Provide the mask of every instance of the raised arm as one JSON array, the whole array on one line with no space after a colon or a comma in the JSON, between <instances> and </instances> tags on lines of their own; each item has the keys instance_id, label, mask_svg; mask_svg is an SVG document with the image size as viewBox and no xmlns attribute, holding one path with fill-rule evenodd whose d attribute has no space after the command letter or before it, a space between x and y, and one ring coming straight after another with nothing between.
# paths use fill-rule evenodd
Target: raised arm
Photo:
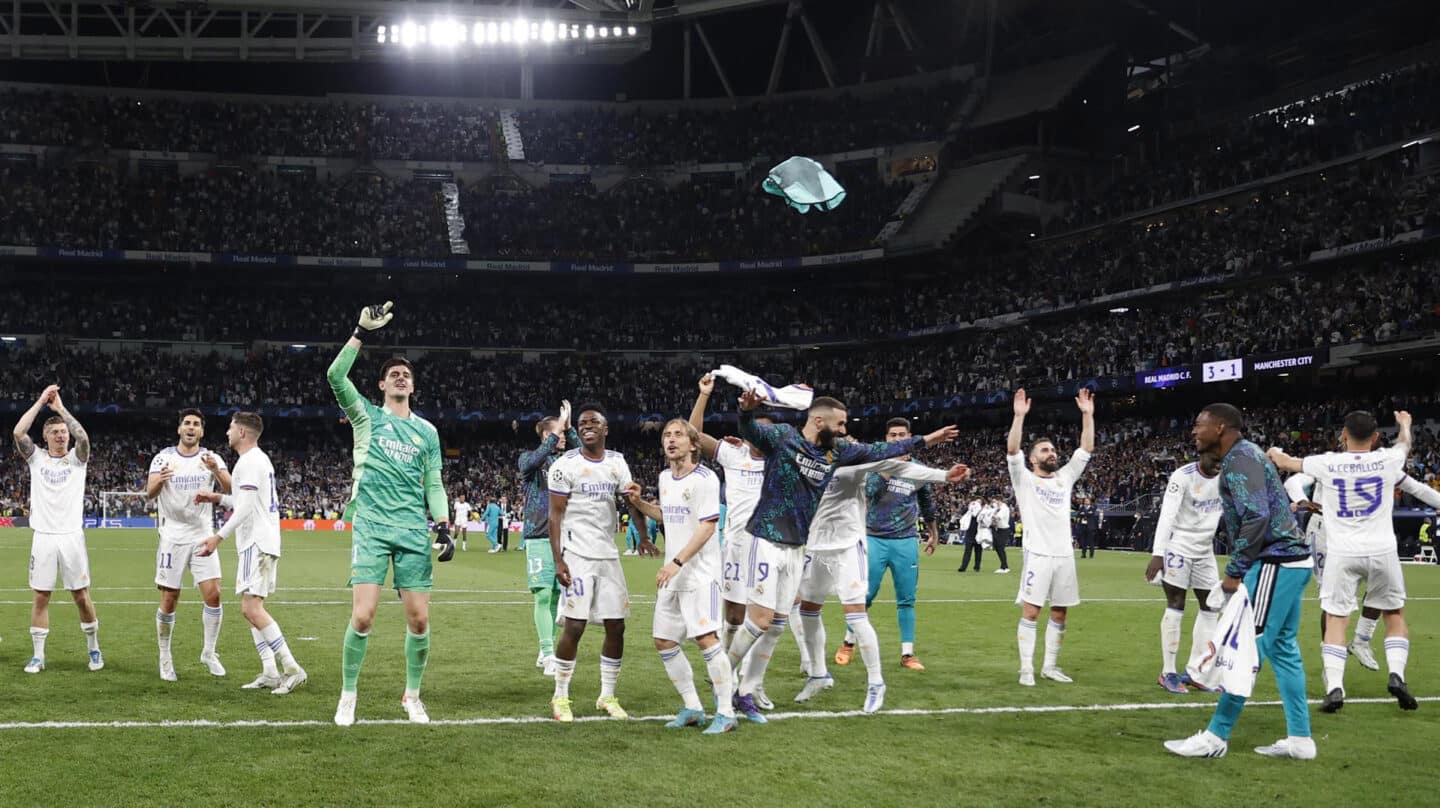
<instances>
[{"instance_id":1,"label":"raised arm","mask_svg":"<svg viewBox=\"0 0 1440 808\"><path fill-rule=\"evenodd\" d=\"M50 405L59 415L63 420L74 442L77 459L82 463L88 463L91 451L90 441L88 434L78 421L68 410L63 403L57 387L51 398Z\"/></svg>"},{"instance_id":2,"label":"raised arm","mask_svg":"<svg viewBox=\"0 0 1440 808\"><path fill-rule=\"evenodd\" d=\"M1440 510L1440 492L1407 475L1402 478L1399 486L1401 491L1419 500L1432 508Z\"/></svg>"},{"instance_id":3,"label":"raised arm","mask_svg":"<svg viewBox=\"0 0 1440 808\"><path fill-rule=\"evenodd\" d=\"M759 397L751 391L747 391L740 396L739 429L740 437L749 442L767 457L779 449L785 429L779 425L758 423L755 419L755 410L760 401Z\"/></svg>"},{"instance_id":4,"label":"raised arm","mask_svg":"<svg viewBox=\"0 0 1440 808\"><path fill-rule=\"evenodd\" d=\"M1095 402L1092 392L1087 388L1081 388L1076 397L1076 404L1082 415L1082 431L1080 439L1080 447L1088 453L1093 453L1095 448L1095 425L1094 414Z\"/></svg>"},{"instance_id":5,"label":"raised arm","mask_svg":"<svg viewBox=\"0 0 1440 808\"><path fill-rule=\"evenodd\" d=\"M358 419L366 417L363 398L348 377L350 371L362 345L361 337L387 325L393 318L393 302L387 301L382 305L367 306L361 311L357 327L327 370L327 380L339 403L353 423Z\"/></svg>"},{"instance_id":6,"label":"raised arm","mask_svg":"<svg viewBox=\"0 0 1440 808\"><path fill-rule=\"evenodd\" d=\"M688 421L700 434L702 454L707 458L714 459L718 451L719 441L715 438L706 434L704 430L704 415L714 387L714 380L712 375L707 373L698 381L699 393L690 413Z\"/></svg>"},{"instance_id":7,"label":"raised arm","mask_svg":"<svg viewBox=\"0 0 1440 808\"><path fill-rule=\"evenodd\" d=\"M532 450L522 452L519 457L518 468L522 477L528 477L543 468L545 460L553 453L558 441L558 431L550 431L544 438L538 447Z\"/></svg>"},{"instance_id":8,"label":"raised arm","mask_svg":"<svg viewBox=\"0 0 1440 808\"><path fill-rule=\"evenodd\" d=\"M1296 474L1301 472L1303 468L1303 459L1290 456L1278 447L1271 447L1266 454L1267 458L1280 470L1292 474Z\"/></svg>"},{"instance_id":9,"label":"raised arm","mask_svg":"<svg viewBox=\"0 0 1440 808\"><path fill-rule=\"evenodd\" d=\"M44 389L33 405L23 414L12 431L12 439L17 452L23 459L27 459L36 451L33 441L29 436L29 431L41 411L58 391L58 385L50 385Z\"/></svg>"},{"instance_id":10,"label":"raised arm","mask_svg":"<svg viewBox=\"0 0 1440 808\"><path fill-rule=\"evenodd\" d=\"M1395 417L1398 429L1395 443L1397 447L1403 447L1408 455L1413 444L1412 417L1408 411L1395 411Z\"/></svg>"},{"instance_id":11,"label":"raised arm","mask_svg":"<svg viewBox=\"0 0 1440 808\"><path fill-rule=\"evenodd\" d=\"M203 465L212 472L216 479L220 491L225 494L230 494L233 490L233 481L231 473L221 462L219 457L213 453L207 451L202 454L201 460Z\"/></svg>"},{"instance_id":12,"label":"raised arm","mask_svg":"<svg viewBox=\"0 0 1440 808\"><path fill-rule=\"evenodd\" d=\"M1020 388L1015 392L1013 402L1013 415L1011 427L1007 435L1006 451L1008 455L1020 454L1023 441L1024 431L1024 421L1031 407L1031 403L1024 389Z\"/></svg>"}]
</instances>

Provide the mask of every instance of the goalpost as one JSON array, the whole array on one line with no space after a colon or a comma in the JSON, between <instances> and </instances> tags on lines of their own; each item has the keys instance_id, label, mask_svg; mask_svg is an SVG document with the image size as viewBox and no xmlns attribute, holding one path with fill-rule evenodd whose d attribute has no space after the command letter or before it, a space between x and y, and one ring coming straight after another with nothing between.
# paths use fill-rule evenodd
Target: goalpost
<instances>
[{"instance_id":1,"label":"goalpost","mask_svg":"<svg viewBox=\"0 0 1440 808\"><path fill-rule=\"evenodd\" d=\"M147 497L143 492L125 491L101 491L100 495L101 515L101 527L104 527L113 514L118 517L127 515L144 516L148 515L149 510Z\"/></svg>"}]
</instances>

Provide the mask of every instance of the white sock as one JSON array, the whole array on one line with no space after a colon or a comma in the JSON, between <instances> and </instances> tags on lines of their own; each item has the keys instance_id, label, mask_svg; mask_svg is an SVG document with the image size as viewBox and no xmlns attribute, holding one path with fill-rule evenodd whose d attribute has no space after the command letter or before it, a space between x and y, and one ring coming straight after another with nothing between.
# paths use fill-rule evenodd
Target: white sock
<instances>
[{"instance_id":1,"label":"white sock","mask_svg":"<svg viewBox=\"0 0 1440 808\"><path fill-rule=\"evenodd\" d=\"M223 606L211 607L207 605L203 608L202 618L204 634L204 642L202 655L207 656L214 655L223 618Z\"/></svg>"},{"instance_id":2,"label":"white sock","mask_svg":"<svg viewBox=\"0 0 1440 808\"><path fill-rule=\"evenodd\" d=\"M754 644L752 652L748 655L743 665L739 691L742 696L753 694L757 688L763 688L764 679L769 663L778 644L780 637L785 631L787 621L785 617L777 615L773 618L770 626Z\"/></svg>"},{"instance_id":3,"label":"white sock","mask_svg":"<svg viewBox=\"0 0 1440 808\"><path fill-rule=\"evenodd\" d=\"M857 644L857 635L847 627L847 629L843 641L846 644L853 646Z\"/></svg>"},{"instance_id":4,"label":"white sock","mask_svg":"<svg viewBox=\"0 0 1440 808\"><path fill-rule=\"evenodd\" d=\"M279 665L286 673L292 673L300 669L289 648L288 644L284 638L278 622L272 621L261 633L263 640L270 646Z\"/></svg>"},{"instance_id":5,"label":"white sock","mask_svg":"<svg viewBox=\"0 0 1440 808\"><path fill-rule=\"evenodd\" d=\"M733 673L728 657L723 648L717 644L703 652L708 674L713 686L717 713L734 719L732 700L734 689Z\"/></svg>"},{"instance_id":6,"label":"white sock","mask_svg":"<svg viewBox=\"0 0 1440 808\"><path fill-rule=\"evenodd\" d=\"M825 657L826 632L820 611L808 611L802 610L798 621L792 625L801 627L800 631L795 632L798 638L803 635L804 640L801 647L805 649L804 658L809 659L805 669L808 676L822 678L828 675L828 668Z\"/></svg>"},{"instance_id":7,"label":"white sock","mask_svg":"<svg viewBox=\"0 0 1440 808\"><path fill-rule=\"evenodd\" d=\"M751 649L758 640L765 632L752 622L747 616L741 630L736 633L727 648L727 652L732 670L737 671L741 670L742 662L748 655Z\"/></svg>"},{"instance_id":8,"label":"white sock","mask_svg":"<svg viewBox=\"0 0 1440 808\"><path fill-rule=\"evenodd\" d=\"M1048 623L1045 635L1045 642L1044 659L1041 671L1057 668L1058 658L1066 628L1064 624L1058 623L1052 619Z\"/></svg>"},{"instance_id":9,"label":"white sock","mask_svg":"<svg viewBox=\"0 0 1440 808\"><path fill-rule=\"evenodd\" d=\"M33 652L32 656L41 660L45 660L45 645L49 632L49 628L43 628L31 627L30 632L32 640Z\"/></svg>"},{"instance_id":10,"label":"white sock","mask_svg":"<svg viewBox=\"0 0 1440 808\"><path fill-rule=\"evenodd\" d=\"M1018 625L1018 641L1020 660L1020 673L1033 673L1033 658L1036 642L1037 630L1035 621L1021 618Z\"/></svg>"},{"instance_id":11,"label":"white sock","mask_svg":"<svg viewBox=\"0 0 1440 808\"><path fill-rule=\"evenodd\" d=\"M902 656L914 656L914 646L913 642L902 642L902 647L901 652Z\"/></svg>"},{"instance_id":12,"label":"white sock","mask_svg":"<svg viewBox=\"0 0 1440 808\"><path fill-rule=\"evenodd\" d=\"M1199 610L1196 615L1192 629L1192 646L1189 659L1185 670L1193 676L1198 672L1200 662L1208 652L1208 644L1214 633L1218 620L1218 611Z\"/></svg>"},{"instance_id":13,"label":"white sock","mask_svg":"<svg viewBox=\"0 0 1440 808\"><path fill-rule=\"evenodd\" d=\"M408 701L419 701L419 689L414 690L407 688L403 692L403 700Z\"/></svg>"},{"instance_id":14,"label":"white sock","mask_svg":"<svg viewBox=\"0 0 1440 808\"><path fill-rule=\"evenodd\" d=\"M880 660L880 648L878 636L866 612L846 613L847 631L852 633L857 642L862 660L867 670L868 685L884 684Z\"/></svg>"},{"instance_id":15,"label":"white sock","mask_svg":"<svg viewBox=\"0 0 1440 808\"><path fill-rule=\"evenodd\" d=\"M171 645L173 630L176 619L175 613L166 613L157 609L156 618L157 642L160 656L164 659L171 659Z\"/></svg>"},{"instance_id":16,"label":"white sock","mask_svg":"<svg viewBox=\"0 0 1440 808\"><path fill-rule=\"evenodd\" d=\"M721 637L721 645L728 651L737 633L741 630L741 625L725 622L723 626Z\"/></svg>"},{"instance_id":17,"label":"white sock","mask_svg":"<svg viewBox=\"0 0 1440 808\"><path fill-rule=\"evenodd\" d=\"M811 666L810 654L807 642L807 627L802 619L798 619L790 623L791 632L795 638L801 661L801 666L808 676Z\"/></svg>"},{"instance_id":18,"label":"white sock","mask_svg":"<svg viewBox=\"0 0 1440 808\"><path fill-rule=\"evenodd\" d=\"M1398 674L1402 681L1405 680L1405 670L1407 664L1410 644L1408 638L1402 637L1387 637L1384 642L1388 673Z\"/></svg>"},{"instance_id":19,"label":"white sock","mask_svg":"<svg viewBox=\"0 0 1440 808\"><path fill-rule=\"evenodd\" d=\"M554 679L555 681L554 698L569 698L569 689L576 664L574 660L566 660L556 657L554 661L555 673Z\"/></svg>"},{"instance_id":20,"label":"white sock","mask_svg":"<svg viewBox=\"0 0 1440 808\"><path fill-rule=\"evenodd\" d=\"M1162 617L1160 634L1162 649L1162 673L1167 675L1176 673L1176 660L1181 640L1182 624L1184 613L1178 610L1166 608Z\"/></svg>"},{"instance_id":21,"label":"white sock","mask_svg":"<svg viewBox=\"0 0 1440 808\"><path fill-rule=\"evenodd\" d=\"M704 710L696 689L691 664L684 654L680 645L670 649L659 652L664 667L672 683L681 697L686 709L693 710Z\"/></svg>"},{"instance_id":22,"label":"white sock","mask_svg":"<svg viewBox=\"0 0 1440 808\"><path fill-rule=\"evenodd\" d=\"M607 657L602 654L600 659L601 675L601 685L600 698L614 696L617 682L621 671L622 661L618 659L614 659Z\"/></svg>"},{"instance_id":23,"label":"white sock","mask_svg":"<svg viewBox=\"0 0 1440 808\"><path fill-rule=\"evenodd\" d=\"M274 650L260 629L256 629L252 625L251 630L256 649L262 664L262 674L274 678L280 674L276 666Z\"/></svg>"},{"instance_id":24,"label":"white sock","mask_svg":"<svg viewBox=\"0 0 1440 808\"><path fill-rule=\"evenodd\" d=\"M1331 690L1343 687L1344 672L1348 656L1348 649L1343 645L1322 644L1322 655L1325 689L1327 693Z\"/></svg>"},{"instance_id":25,"label":"white sock","mask_svg":"<svg viewBox=\"0 0 1440 808\"><path fill-rule=\"evenodd\" d=\"M94 652L99 650L98 635L98 620L89 623L83 622L80 623L81 630L86 635L88 651Z\"/></svg>"},{"instance_id":26,"label":"white sock","mask_svg":"<svg viewBox=\"0 0 1440 808\"><path fill-rule=\"evenodd\" d=\"M1377 625L1377 619L1362 617L1357 620L1354 636L1354 640L1359 643L1366 645L1370 644Z\"/></svg>"}]
</instances>

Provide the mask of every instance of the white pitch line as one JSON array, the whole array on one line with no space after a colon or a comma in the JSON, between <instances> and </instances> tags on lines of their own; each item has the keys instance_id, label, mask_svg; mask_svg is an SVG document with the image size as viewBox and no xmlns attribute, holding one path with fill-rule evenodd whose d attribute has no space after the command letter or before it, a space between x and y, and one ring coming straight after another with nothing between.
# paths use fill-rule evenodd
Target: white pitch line
<instances>
[{"instance_id":1,"label":"white pitch line","mask_svg":"<svg viewBox=\"0 0 1440 808\"><path fill-rule=\"evenodd\" d=\"M1213 709L1215 703L1203 701L1072 705L1010 706L883 710L876 715L897 717L966 715L1133 712L1194 709ZM321 720L151 721L118 720L105 722L100 721L0 722L0 731L44 729L215 728L280 728L333 727L333 722ZM556 724L552 718L537 716L483 717L459 719L432 719L429 726L448 726L452 727L538 724ZM766 714L768 722L798 719L833 719L867 717L861 710L841 711L787 712ZM358 725L371 726L409 725L409 721L401 719L358 720ZM1365 704L1392 704L1394 699L1382 698L1346 699L1346 705ZM652 722L669 721L674 715L638 716L630 721ZM611 722L615 720L604 716L585 716L575 718L576 723ZM1246 708L1282 706L1281 701L1250 701ZM1438 702L1440 697L1421 697L1419 702ZM1320 705L1321 699L1308 700L1311 705Z\"/></svg>"}]
</instances>

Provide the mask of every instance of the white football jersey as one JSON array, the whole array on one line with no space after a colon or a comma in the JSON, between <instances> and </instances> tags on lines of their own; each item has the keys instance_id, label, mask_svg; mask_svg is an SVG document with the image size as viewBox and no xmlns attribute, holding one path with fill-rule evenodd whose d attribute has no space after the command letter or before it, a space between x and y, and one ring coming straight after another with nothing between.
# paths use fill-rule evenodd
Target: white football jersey
<instances>
[{"instance_id":1,"label":"white football jersey","mask_svg":"<svg viewBox=\"0 0 1440 808\"><path fill-rule=\"evenodd\" d=\"M695 469L681 478L676 478L671 470L663 471L659 478L659 503L662 511L665 531L665 562L673 561L680 550L689 544L702 523L719 521L719 481L715 473L699 464ZM717 529L698 553L685 562L676 576L668 583L667 588L679 591L706 589L720 580L720 543Z\"/></svg>"},{"instance_id":2,"label":"white football jersey","mask_svg":"<svg viewBox=\"0 0 1440 808\"><path fill-rule=\"evenodd\" d=\"M171 446L163 450L151 460L149 475L158 475L167 467L173 469L173 476L162 487L156 499L159 517L158 531L161 539L173 543L191 543L205 539L215 533L213 504L194 504L194 496L197 492L214 490L216 479L214 473L202 463L202 456L209 453L202 448L188 456L181 453L177 447ZM226 463L218 454L214 454L221 470L226 468Z\"/></svg>"},{"instance_id":3,"label":"white football jersey","mask_svg":"<svg viewBox=\"0 0 1440 808\"><path fill-rule=\"evenodd\" d=\"M1091 454L1083 449L1077 449L1069 462L1050 477L1039 477L1026 467L1025 454L1018 452L1007 456L1007 465L1024 528L1022 541L1023 551L1046 556L1072 556L1071 515L1072 492L1076 482L1088 463Z\"/></svg>"},{"instance_id":4,"label":"white football jersey","mask_svg":"<svg viewBox=\"0 0 1440 808\"><path fill-rule=\"evenodd\" d=\"M988 531L994 526L997 509L992 505L987 504L980 509L975 518L978 530L983 530Z\"/></svg>"},{"instance_id":5,"label":"white football jersey","mask_svg":"<svg viewBox=\"0 0 1440 808\"><path fill-rule=\"evenodd\" d=\"M81 461L73 448L62 457L52 457L44 446L37 446L27 459L30 475L30 525L35 532L68 534L82 531L84 526L84 491L88 464Z\"/></svg>"},{"instance_id":6,"label":"white football jersey","mask_svg":"<svg viewBox=\"0 0 1440 808\"><path fill-rule=\"evenodd\" d=\"M469 521L469 504L461 500L457 500L454 505L454 523L462 525Z\"/></svg>"},{"instance_id":7,"label":"white football jersey","mask_svg":"<svg viewBox=\"0 0 1440 808\"><path fill-rule=\"evenodd\" d=\"M274 469L267 454L257 446L240 455L232 475L233 495L225 497L222 501L234 510L231 516L218 532L227 538L234 533L237 553L255 545L263 553L276 556L281 555L280 519Z\"/></svg>"},{"instance_id":8,"label":"white football jersey","mask_svg":"<svg viewBox=\"0 0 1440 808\"><path fill-rule=\"evenodd\" d=\"M548 487L551 493L566 496L568 502L561 529L561 552L568 551L592 560L619 558L615 538L619 514L617 500L620 490L632 482L631 473L622 453L607 450L602 460L592 460L584 456L579 448L567 452L553 464L549 473Z\"/></svg>"},{"instance_id":9,"label":"white football jersey","mask_svg":"<svg viewBox=\"0 0 1440 808\"><path fill-rule=\"evenodd\" d=\"M872 472L884 474L918 483L944 483L948 471L896 458L877 462L836 468L820 500L810 526L806 549L812 551L831 551L852 547L866 537L866 517L865 480L868 473Z\"/></svg>"},{"instance_id":10,"label":"white football jersey","mask_svg":"<svg viewBox=\"0 0 1440 808\"><path fill-rule=\"evenodd\" d=\"M1366 453L1334 452L1306 457L1302 462L1302 472L1315 478L1320 487L1327 549L1331 555L1370 556L1397 552L1393 523L1394 489L1405 476L1404 467L1408 452L1405 447L1392 447Z\"/></svg>"},{"instance_id":11,"label":"white football jersey","mask_svg":"<svg viewBox=\"0 0 1440 808\"><path fill-rule=\"evenodd\" d=\"M1221 517L1222 509L1219 491L1219 476L1207 478L1198 468L1198 463L1192 462L1181 467L1170 475L1158 520L1151 555L1163 556L1168 552L1186 558L1205 558L1213 555L1213 539Z\"/></svg>"},{"instance_id":12,"label":"white football jersey","mask_svg":"<svg viewBox=\"0 0 1440 808\"><path fill-rule=\"evenodd\" d=\"M1002 502L997 505L994 520L994 528L1004 530L1011 528L1011 510L1008 504Z\"/></svg>"},{"instance_id":13,"label":"white football jersey","mask_svg":"<svg viewBox=\"0 0 1440 808\"><path fill-rule=\"evenodd\" d=\"M716 462L725 470L726 492L726 519L725 530L729 533L744 530L759 500L764 475L765 459L752 457L746 445L736 445L720 440L715 456Z\"/></svg>"}]
</instances>

